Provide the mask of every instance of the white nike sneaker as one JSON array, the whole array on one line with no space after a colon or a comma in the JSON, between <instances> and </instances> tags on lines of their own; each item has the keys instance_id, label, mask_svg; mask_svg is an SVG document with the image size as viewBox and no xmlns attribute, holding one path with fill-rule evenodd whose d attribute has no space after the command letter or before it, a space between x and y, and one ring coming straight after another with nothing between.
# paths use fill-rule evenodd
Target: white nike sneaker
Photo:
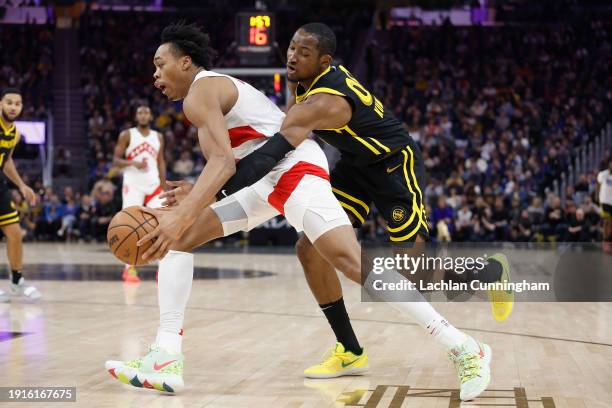
<instances>
[{"instance_id":1,"label":"white nike sneaker","mask_svg":"<svg viewBox=\"0 0 612 408\"><path fill-rule=\"evenodd\" d=\"M144 388L155 389L162 392L173 393L177 392L184 388L183 373L184 358L182 353L175 354L168 352L154 345L152 345L148 354L141 358L125 362L121 361L106 361L105 366L106 370L115 378L121 382L135 387Z\"/></svg>"},{"instance_id":2,"label":"white nike sneaker","mask_svg":"<svg viewBox=\"0 0 612 408\"><path fill-rule=\"evenodd\" d=\"M470 336L461 344L449 350L448 355L449 359L454 363L458 376L460 384L460 399L463 401L468 401L478 397L481 393L485 391L491 380L490 369L490 363L492 355L491 349L488 345L478 342Z\"/></svg>"},{"instance_id":3,"label":"white nike sneaker","mask_svg":"<svg viewBox=\"0 0 612 408\"><path fill-rule=\"evenodd\" d=\"M9 295L5 292L1 290L0 291L0 303L6 303L10 301L10 299Z\"/></svg>"},{"instance_id":4,"label":"white nike sneaker","mask_svg":"<svg viewBox=\"0 0 612 408\"><path fill-rule=\"evenodd\" d=\"M10 295L14 297L22 297L30 301L36 301L43 297L42 296L41 292L33 286L27 285L25 279L21 277L18 284L11 283L10 291Z\"/></svg>"}]
</instances>

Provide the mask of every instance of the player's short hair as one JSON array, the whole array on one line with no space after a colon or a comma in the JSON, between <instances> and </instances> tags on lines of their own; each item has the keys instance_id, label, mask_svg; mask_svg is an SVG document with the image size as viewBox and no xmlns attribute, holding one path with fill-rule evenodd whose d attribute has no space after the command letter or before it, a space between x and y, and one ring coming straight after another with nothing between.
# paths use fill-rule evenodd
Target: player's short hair
<instances>
[{"instance_id":1,"label":"player's short hair","mask_svg":"<svg viewBox=\"0 0 612 408\"><path fill-rule=\"evenodd\" d=\"M22 95L21 91L19 89L12 87L7 88L3 89L0 95L0 98L4 98L5 95L10 94L15 94Z\"/></svg>"},{"instance_id":2,"label":"player's short hair","mask_svg":"<svg viewBox=\"0 0 612 408\"><path fill-rule=\"evenodd\" d=\"M212 61L216 54L215 50L210 47L210 38L208 34L202 31L202 29L194 23L188 24L183 20L166 26L163 30L161 36L161 44L170 43L176 53L182 56L186 55L190 56L192 60L195 64L208 70L212 67Z\"/></svg>"},{"instance_id":3,"label":"player's short hair","mask_svg":"<svg viewBox=\"0 0 612 408\"><path fill-rule=\"evenodd\" d=\"M316 22L314 23L309 23L302 26L299 28L316 37L318 41L318 48L321 54L327 54L333 56L336 50L336 37L334 33L329 26L323 23Z\"/></svg>"}]
</instances>

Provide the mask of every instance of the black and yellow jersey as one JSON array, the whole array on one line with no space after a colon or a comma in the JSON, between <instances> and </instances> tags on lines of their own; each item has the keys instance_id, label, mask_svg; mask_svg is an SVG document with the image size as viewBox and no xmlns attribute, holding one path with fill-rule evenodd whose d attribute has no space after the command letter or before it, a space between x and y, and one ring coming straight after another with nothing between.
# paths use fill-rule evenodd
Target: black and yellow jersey
<instances>
[{"instance_id":1,"label":"black and yellow jersey","mask_svg":"<svg viewBox=\"0 0 612 408\"><path fill-rule=\"evenodd\" d=\"M8 126L4 122L0 117L0 173L4 168L5 162L11 155L11 153L15 146L18 140L18 132L14 123ZM4 178L0 176L0 179Z\"/></svg>"},{"instance_id":2,"label":"black and yellow jersey","mask_svg":"<svg viewBox=\"0 0 612 408\"><path fill-rule=\"evenodd\" d=\"M342 152L342 157L358 167L379 161L404 148L409 145L414 147L415 143L398 119L385 108L382 103L359 83L345 67L332 65L319 75L307 89L299 85L296 90L296 103L302 103L308 96L320 93L326 93L341 96L347 99L351 106L353 111L351 119L344 127L336 129L316 129L313 133Z\"/></svg>"}]
</instances>

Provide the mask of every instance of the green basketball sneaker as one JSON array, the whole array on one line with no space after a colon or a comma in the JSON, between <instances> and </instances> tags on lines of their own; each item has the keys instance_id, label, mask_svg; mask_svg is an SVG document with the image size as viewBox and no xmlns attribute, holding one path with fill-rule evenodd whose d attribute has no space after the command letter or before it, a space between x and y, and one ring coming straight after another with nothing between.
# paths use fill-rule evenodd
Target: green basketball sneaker
<instances>
[{"instance_id":1,"label":"green basketball sneaker","mask_svg":"<svg viewBox=\"0 0 612 408\"><path fill-rule=\"evenodd\" d=\"M173 393L177 392L184 388L183 375L183 369L184 359L183 354L178 354L170 353L153 345L147 355L139 359L124 362L122 361L106 361L105 366L106 370L115 378L125 384L131 385L136 387L154 389L162 392Z\"/></svg>"},{"instance_id":2,"label":"green basketball sneaker","mask_svg":"<svg viewBox=\"0 0 612 408\"><path fill-rule=\"evenodd\" d=\"M456 368L460 384L460 400L465 401L472 400L478 396L486 389L489 384L491 379L490 372L490 363L492 355L491 349L488 345L481 343L469 336L463 343L449 350L448 356Z\"/></svg>"}]
</instances>

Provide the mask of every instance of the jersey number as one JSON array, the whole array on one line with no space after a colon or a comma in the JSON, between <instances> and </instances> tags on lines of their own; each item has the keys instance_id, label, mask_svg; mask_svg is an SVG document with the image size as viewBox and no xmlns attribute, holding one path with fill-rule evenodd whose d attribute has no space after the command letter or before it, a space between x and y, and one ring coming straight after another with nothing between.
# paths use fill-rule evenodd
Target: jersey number
<instances>
[{"instance_id":1,"label":"jersey number","mask_svg":"<svg viewBox=\"0 0 612 408\"><path fill-rule=\"evenodd\" d=\"M371 106L373 101L375 102L374 110L382 119L383 115L383 105L377 98L373 98L370 92L365 89L342 65L340 68L347 76L346 81L347 86L357 95L363 104L367 106Z\"/></svg>"},{"instance_id":2,"label":"jersey number","mask_svg":"<svg viewBox=\"0 0 612 408\"><path fill-rule=\"evenodd\" d=\"M339 68L347 75L346 82L347 86L358 96L364 105L369 106L372 104L373 100L372 95L351 75L349 71L342 66Z\"/></svg>"}]
</instances>

